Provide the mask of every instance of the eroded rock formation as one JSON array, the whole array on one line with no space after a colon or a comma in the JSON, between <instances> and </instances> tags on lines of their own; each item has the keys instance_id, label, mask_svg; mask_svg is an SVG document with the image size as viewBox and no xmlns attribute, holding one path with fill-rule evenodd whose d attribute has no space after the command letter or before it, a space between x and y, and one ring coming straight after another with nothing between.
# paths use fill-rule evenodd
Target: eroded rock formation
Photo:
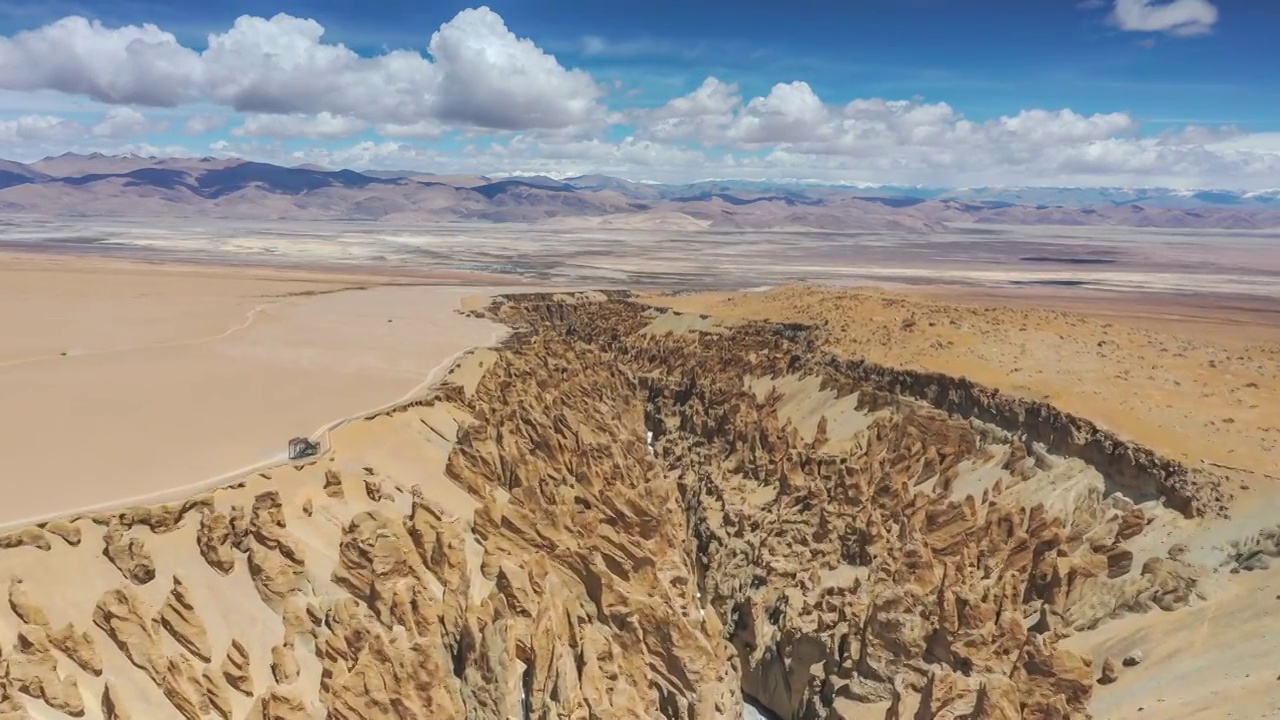
<instances>
[{"instance_id":1,"label":"eroded rock formation","mask_svg":"<svg viewBox=\"0 0 1280 720\"><path fill-rule=\"evenodd\" d=\"M1099 668L1059 645L1064 634L1097 625L1115 612L1177 609L1194 598L1200 572L1180 555L1139 557L1128 544L1164 513L1217 513L1222 498L1182 468L1063 413L949 378L900 373L830 356L799 326L678 321L623 298L594 294L526 296L497 302L489 312L518 331L469 383L443 383L421 399L332 432L332 452L312 463L264 473L183 503L75 518L5 535L0 568L67 561L95 569L84 577L13 573L7 609L19 640L0 660L0 716L34 706L91 717L380 720L621 719L716 720L740 715L744 692L782 717L797 720L843 718L851 707L892 718L1083 719ZM87 597L87 602L60 602L59 592ZM92 607L91 617L67 616L77 607Z\"/></svg>"}]
</instances>

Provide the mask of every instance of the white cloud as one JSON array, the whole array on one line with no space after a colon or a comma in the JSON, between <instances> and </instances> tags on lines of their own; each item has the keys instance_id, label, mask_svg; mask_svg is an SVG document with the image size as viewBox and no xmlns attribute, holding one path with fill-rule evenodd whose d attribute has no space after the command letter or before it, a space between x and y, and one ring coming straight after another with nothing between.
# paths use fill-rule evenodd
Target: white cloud
<instances>
[{"instance_id":1,"label":"white cloud","mask_svg":"<svg viewBox=\"0 0 1280 720\"><path fill-rule=\"evenodd\" d=\"M1219 11L1210 0L1116 0L1111 17L1114 23L1123 30L1138 32L1156 32L1179 36L1199 35L1209 32L1218 21Z\"/></svg>"},{"instance_id":2,"label":"white cloud","mask_svg":"<svg viewBox=\"0 0 1280 720\"><path fill-rule=\"evenodd\" d=\"M112 28L73 15L35 30L22 32L11 38L0 38L0 87L11 90L51 89L71 94L88 96L102 102L159 106L174 106L191 99L200 64L198 53L181 46L173 35L151 24Z\"/></svg>"},{"instance_id":3,"label":"white cloud","mask_svg":"<svg viewBox=\"0 0 1280 720\"><path fill-rule=\"evenodd\" d=\"M214 144L213 152L288 165L312 163L328 167L416 169L441 173L544 174L559 177L599 172L639 180L682 182L709 177L766 178L809 178L828 181L966 186L983 185L1120 185L1246 188L1271 187L1280 171L1280 134L1241 135L1229 128L1196 128L1150 137L1123 134L1104 138L1105 128L1127 126L1121 119L1065 113L1031 113L976 124L962 118L932 125L924 120L927 116L947 117L947 110L935 105L883 101L887 132L919 137L922 129L938 134L937 144L916 146L881 144L883 137L859 146L848 141L836 146L793 144L767 146L763 155L751 152L715 152L634 136L615 143L602 140L556 141L521 133L505 141L477 143L460 154L396 141L363 141L347 147L286 150L279 143ZM867 101L858 111L865 119L879 103Z\"/></svg>"},{"instance_id":4,"label":"white cloud","mask_svg":"<svg viewBox=\"0 0 1280 720\"><path fill-rule=\"evenodd\" d=\"M659 139L688 138L718 138L732 120L734 111L740 106L742 100L736 84L722 82L714 77L708 77L699 87L689 94L674 98L661 107L640 113L638 118L647 124L646 134Z\"/></svg>"},{"instance_id":5,"label":"white cloud","mask_svg":"<svg viewBox=\"0 0 1280 720\"><path fill-rule=\"evenodd\" d=\"M203 113L190 116L183 125L184 133L191 135L202 135L219 129L225 126L229 119L225 115L217 113Z\"/></svg>"},{"instance_id":6,"label":"white cloud","mask_svg":"<svg viewBox=\"0 0 1280 720\"><path fill-rule=\"evenodd\" d=\"M202 94L211 101L243 112L354 115L366 120L387 120L428 112L438 79L434 65L416 52L397 51L366 59L340 44L323 44L324 27L315 21L280 14L268 19L242 15L227 32L210 36L208 49L201 55L199 82Z\"/></svg>"},{"instance_id":7,"label":"white cloud","mask_svg":"<svg viewBox=\"0 0 1280 720\"><path fill-rule=\"evenodd\" d=\"M827 108L807 83L800 81L776 84L767 96L753 98L741 110L729 131L729 137L748 144L768 144L822 141L834 136L837 130L831 123L832 117Z\"/></svg>"},{"instance_id":8,"label":"white cloud","mask_svg":"<svg viewBox=\"0 0 1280 720\"><path fill-rule=\"evenodd\" d=\"M84 137L87 130L85 126L78 122L51 115L36 115L32 114L0 121L0 142L13 143L31 142L38 143L56 141L78 140Z\"/></svg>"},{"instance_id":9,"label":"white cloud","mask_svg":"<svg viewBox=\"0 0 1280 720\"><path fill-rule=\"evenodd\" d=\"M1219 135L1208 142L1206 146L1212 150L1233 153L1260 154L1280 156L1280 132L1266 132L1262 133L1229 135Z\"/></svg>"},{"instance_id":10,"label":"white cloud","mask_svg":"<svg viewBox=\"0 0 1280 720\"><path fill-rule=\"evenodd\" d=\"M153 121L129 108L111 108L90 126L81 121L47 114L30 114L0 121L0 157L26 162L70 151L80 153L101 152L107 154L129 154L164 156L185 156L193 154L189 148L177 146L160 146L131 138L162 128L165 123Z\"/></svg>"},{"instance_id":11,"label":"white cloud","mask_svg":"<svg viewBox=\"0 0 1280 720\"><path fill-rule=\"evenodd\" d=\"M247 117L242 124L231 131L236 137L270 137L280 139L297 137L311 139L328 139L350 137L363 132L369 124L353 117L337 115L327 112L322 112L315 115L293 114L286 115L276 114L254 114Z\"/></svg>"},{"instance_id":12,"label":"white cloud","mask_svg":"<svg viewBox=\"0 0 1280 720\"><path fill-rule=\"evenodd\" d=\"M439 137L445 132L445 126L433 120L424 120L419 122L407 124L384 123L376 126L376 132L383 137L394 138L434 139Z\"/></svg>"},{"instance_id":13,"label":"white cloud","mask_svg":"<svg viewBox=\"0 0 1280 720\"><path fill-rule=\"evenodd\" d=\"M0 89L28 91L45 89L86 96L105 103L169 107L204 101L243 112L347 116L368 123L411 125L430 119L456 125L498 129L557 128L600 121L605 114L598 101L603 92L585 71L566 69L532 42L513 35L497 14L484 7L461 12L430 37L429 58L415 51L399 50L364 58L343 45L323 42L324 28L314 20L280 14L268 19L243 15L224 33L209 35L208 47L202 53L180 45L174 35L151 24L114 28L80 17L69 17L37 29L0 39Z\"/></svg>"},{"instance_id":14,"label":"white cloud","mask_svg":"<svg viewBox=\"0 0 1280 720\"><path fill-rule=\"evenodd\" d=\"M565 128L600 120L603 112L597 101L604 92L585 71L564 69L553 56L544 52L530 40L518 38L509 31L500 16L486 8L462 11L432 36L429 48L440 74L436 113L441 120L508 130L528 128Z\"/></svg>"},{"instance_id":15,"label":"white cloud","mask_svg":"<svg viewBox=\"0 0 1280 720\"><path fill-rule=\"evenodd\" d=\"M628 136L616 143L596 139L580 141L556 142L521 136L517 136L498 149L490 149L490 154L499 153L505 162L518 164L520 170L577 174L619 172L639 173L647 178L656 171L663 173L698 171L707 160L706 154L701 151Z\"/></svg>"},{"instance_id":16,"label":"white cloud","mask_svg":"<svg viewBox=\"0 0 1280 720\"><path fill-rule=\"evenodd\" d=\"M130 138L144 135L150 132L162 130L166 125L161 122L152 122L140 112L130 107L114 107L107 110L99 121L90 130L91 134L97 137L117 139Z\"/></svg>"},{"instance_id":17,"label":"white cloud","mask_svg":"<svg viewBox=\"0 0 1280 720\"><path fill-rule=\"evenodd\" d=\"M743 101L733 87L711 78L694 92L638 116L645 124L639 136L659 142L694 140L716 147L766 153L741 155L720 172L756 172L752 177L813 177L856 181L943 184L1103 184L1118 182L1237 185L1244 181L1267 184L1266 175L1277 170L1276 159L1253 149L1226 150L1225 142L1242 135L1237 128L1190 126L1152 136L1139 135L1139 122L1126 112L1082 114L1069 110L1030 109L984 121L970 120L946 103L862 97L841 106L823 102L807 83L797 82L778 84L765 96Z\"/></svg>"},{"instance_id":18,"label":"white cloud","mask_svg":"<svg viewBox=\"0 0 1280 720\"><path fill-rule=\"evenodd\" d=\"M567 68L533 42L514 35L496 13L482 8L460 12L427 39L425 53L398 49L368 58L325 38L325 30L317 21L283 15L239 18L224 32L210 35L204 52L182 46L172 34L152 25L113 28L77 17L0 39L0 104L25 114L0 122L0 155L17 156L145 147L165 117L193 136L204 136L235 120L230 140L215 142L208 150L290 165L312 163L333 167L389 167L437 171L569 174L602 172L640 179L684 181L700 177L804 177L830 180L948 185L1003 184L1124 184L1245 187L1274 186L1280 167L1277 135L1242 133L1238 128L1188 125L1144 136L1137 118L1125 112L1082 114L1069 109L1030 108L995 118L972 119L948 103L870 97L838 102L821 98L804 80L780 83L759 97L744 97L736 83L710 76L694 90L654 108L613 112L605 107L606 87L581 70ZM1139 32L1191 35L1208 31L1219 17L1210 0L1105 0L1118 27ZM282 140L351 138L367 131L378 137L342 148L295 149ZM448 132L471 144L465 151L443 151L414 141L438 139ZM635 125L621 141L605 140L607 127ZM617 46L591 39L599 53L617 54ZM617 97L625 88L615 80L611 88Z\"/></svg>"},{"instance_id":19,"label":"white cloud","mask_svg":"<svg viewBox=\"0 0 1280 720\"><path fill-rule=\"evenodd\" d=\"M312 147L300 150L287 150L276 142L257 142L237 143L220 140L210 144L209 150L216 155L240 157L247 159L293 166L301 164L312 164L333 168L370 169L426 169L433 170L450 168L449 163L457 163L460 158L447 156L406 143L390 141L378 142L365 140L343 148Z\"/></svg>"},{"instance_id":20,"label":"white cloud","mask_svg":"<svg viewBox=\"0 0 1280 720\"><path fill-rule=\"evenodd\" d=\"M940 148L967 148L990 152L1034 151L1038 147L1105 139L1134 130L1136 122L1125 113L1081 115L1069 110L1051 111L1035 109L977 124L965 118L946 103L926 103L914 100L856 99L841 107L824 103L806 82L776 84L768 95L743 102L730 87L710 79L691 94L673 100L649 115L645 137L667 140L688 137L711 143L756 147L778 146L810 153L859 156L888 153L913 153L936 154Z\"/></svg>"}]
</instances>

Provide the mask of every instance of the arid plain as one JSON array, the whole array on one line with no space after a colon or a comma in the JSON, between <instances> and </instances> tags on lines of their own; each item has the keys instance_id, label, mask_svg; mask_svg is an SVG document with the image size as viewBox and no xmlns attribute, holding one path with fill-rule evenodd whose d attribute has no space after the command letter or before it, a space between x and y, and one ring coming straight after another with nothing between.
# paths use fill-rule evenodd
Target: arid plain
<instances>
[{"instance_id":1,"label":"arid plain","mask_svg":"<svg viewBox=\"0 0 1280 720\"><path fill-rule=\"evenodd\" d=\"M1128 540L1134 576L1147 558L1187 557L1199 574L1184 608L1117 611L1093 629L1060 631L1060 644L1092 659L1090 687L1106 661L1141 653L1141 661L1093 688L1087 706L1097 718L1280 718L1280 691L1274 661L1280 654L1280 579L1259 560L1241 573L1239 561L1275 553L1275 510L1280 501L1280 256L1273 236L1252 232L1000 227L923 238L904 233L659 232L583 227L444 225L415 230L342 224L242 225L219 221L147 226L121 222L17 222L6 229L0 254L0 428L9 483L1 526L93 508L112 508L58 525L52 550L18 541L0 557L0 574L11 574L10 609L0 609L0 644L22 647L38 607L89 636L115 685L60 659L49 675L25 665L15 686L32 717L75 715L80 694L83 717L112 717L117 706L132 706L132 717L317 717L333 683L319 633L298 641L298 668L286 607L284 644L249 549L249 570L223 578L184 545L206 547L199 513L178 514L178 531L134 526L113 511L205 496L207 513L250 504L271 491L302 542L313 593L334 593L339 537L365 536L364 515L388 504L410 507L411 484L462 525L488 499L445 467L449 441L478 414L452 395L448 411L411 408L342 427L318 467L276 472L287 439L422 394L469 348L494 344L508 331L497 316L462 315L496 294L546 289L631 288L644 305L687 313L652 326L685 338L714 337L754 321L805 323L823 351L897 368L963 377L1021 399L1044 401L1183 465L1221 494L1224 514L1185 518L1134 498L1147 512L1143 533ZM139 560L117 531L144 543L162 582L132 580L146 602L201 629L124 633L93 602ZM131 677L142 640L174 659L193 643L223 668L202 680L179 666ZM488 538L467 535L471 594L508 589L514 571L478 568ZM487 391L476 389L497 356L485 351L471 354L452 376L472 404ZM845 719L890 717L887 703L837 704ZM85 572L87 594L58 596L77 581L60 576L55 559ZM492 492L501 502L532 502L511 486ZM221 679L249 677L247 693L228 693ZM347 708L339 717L398 717ZM297 697L297 715L278 709ZM219 479L236 486L208 494Z\"/></svg>"},{"instance_id":2,"label":"arid plain","mask_svg":"<svg viewBox=\"0 0 1280 720\"><path fill-rule=\"evenodd\" d=\"M14 483L8 488L0 526L46 517L72 509L133 503L191 492L208 479L236 476L238 470L282 461L290 437L310 436L327 423L398 400L440 373L453 355L500 338L501 328L455 313L464 298L486 290L483 277L444 273L424 278L399 278L348 273L141 263L127 260L53 255L4 255L0 262L0 390L6 402L0 432L6 439L6 472L15 477L42 478L39 483Z\"/></svg>"}]
</instances>

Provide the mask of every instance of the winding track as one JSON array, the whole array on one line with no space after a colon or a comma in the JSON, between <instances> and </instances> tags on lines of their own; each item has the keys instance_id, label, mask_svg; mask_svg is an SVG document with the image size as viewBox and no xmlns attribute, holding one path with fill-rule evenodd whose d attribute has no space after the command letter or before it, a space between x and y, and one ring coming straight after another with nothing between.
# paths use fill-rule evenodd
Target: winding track
<instances>
[{"instance_id":1,"label":"winding track","mask_svg":"<svg viewBox=\"0 0 1280 720\"><path fill-rule=\"evenodd\" d=\"M492 346L508 333L509 329L499 325L484 344L459 351L432 368L424 380L398 399L374 408L351 414L325 424L310 435L310 439L320 445L320 452L302 461L291 461L284 452L270 459L234 470L208 479L158 492L11 521L0 523L0 532L7 532L61 518L122 509L142 505L154 505L180 501L229 483L252 473L268 471L288 465L310 464L320 461L332 451L330 436L332 431L348 423L390 410L414 400L448 373L459 360L479 347ZM260 305L249 311L244 322L216 336L136 346L127 349L166 347L212 342L248 328L267 307L286 302L292 297ZM65 359L55 355L12 362L5 365L56 358ZM96 352L100 354L124 351L122 348ZM464 298L460 298L454 310L461 310Z\"/></svg>"},{"instance_id":2,"label":"winding track","mask_svg":"<svg viewBox=\"0 0 1280 720\"><path fill-rule=\"evenodd\" d=\"M271 302L259 304L247 312L243 322L219 334L215 335L154 343L149 343L64 355L59 354L45 355L0 362L0 369L51 360L59 360L64 361L75 358L106 355L144 349L152 349L196 345L218 341L249 328L263 311L269 307L287 302L294 298L283 298Z\"/></svg>"}]
</instances>

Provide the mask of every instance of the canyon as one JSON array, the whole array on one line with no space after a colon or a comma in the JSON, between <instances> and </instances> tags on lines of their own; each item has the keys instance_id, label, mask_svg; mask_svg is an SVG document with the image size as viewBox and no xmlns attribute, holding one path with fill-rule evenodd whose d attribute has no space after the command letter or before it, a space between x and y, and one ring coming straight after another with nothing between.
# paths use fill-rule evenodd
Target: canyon
<instances>
[{"instance_id":1,"label":"canyon","mask_svg":"<svg viewBox=\"0 0 1280 720\"><path fill-rule=\"evenodd\" d=\"M1093 695L1125 676L1116 658L1091 655L1079 640L1133 618L1176 617L1212 600L1225 566L1248 573L1279 553L1274 531L1224 524L1242 490L1237 477L1158 452L1044 400L1011 395L957 375L886 364L836 351L817 325L679 312L623 290L502 295L470 314L512 328L501 346L472 350L421 396L334 428L322 456L265 470L180 501L70 516L0 534L0 577L7 581L7 607L0 607L0 717L401 720L413 718L656 718L704 720L739 716L746 702L788 720L1089 719ZM1224 548L1199 541L1206 529L1232 536Z\"/></svg>"}]
</instances>

